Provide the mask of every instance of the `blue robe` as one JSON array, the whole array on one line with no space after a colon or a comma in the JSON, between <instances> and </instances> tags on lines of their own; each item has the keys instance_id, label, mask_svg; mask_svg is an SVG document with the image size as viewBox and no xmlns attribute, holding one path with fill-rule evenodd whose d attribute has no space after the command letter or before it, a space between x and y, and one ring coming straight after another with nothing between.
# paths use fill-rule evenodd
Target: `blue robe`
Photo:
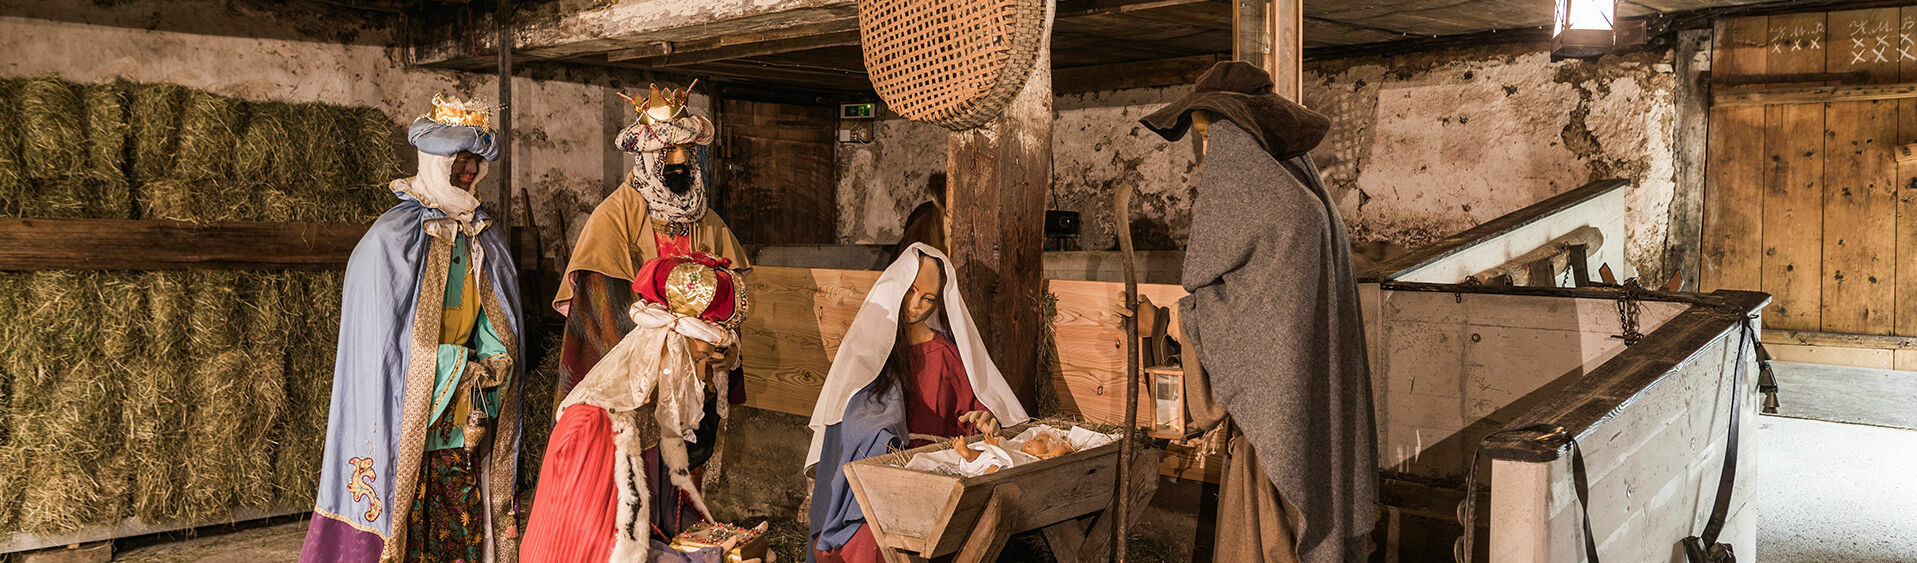
<instances>
[{"instance_id":1,"label":"blue robe","mask_svg":"<svg viewBox=\"0 0 1917 563\"><path fill-rule=\"evenodd\" d=\"M368 562L403 557L405 524L399 511L410 510L424 450L431 389L437 361L438 322L453 242L426 233L426 224L447 216L401 193L401 202L376 220L349 258L343 289L342 316L324 458L315 509L300 561ZM520 432L524 349L519 292L512 255L497 228L486 227L475 239L484 252L480 285L485 316L513 355L513 374L500 395L500 413L491 436L491 452L478 472L486 520L482 528L491 542L486 552L511 560L518 550L511 516ZM402 432L418 439L401 440ZM416 322L423 325L416 341ZM474 222L487 221L482 212Z\"/></svg>"},{"instance_id":2,"label":"blue robe","mask_svg":"<svg viewBox=\"0 0 1917 563\"><path fill-rule=\"evenodd\" d=\"M868 385L850 397L842 422L825 427L819 460L816 466L812 500L809 513L810 525L808 537L814 538L813 548L820 550L836 550L848 542L865 522L861 509L841 469L845 463L886 454L889 447L904 447L908 436L905 405L901 386L894 384L879 402L871 400L872 385ZM807 563L814 561L812 550L807 550Z\"/></svg>"}]
</instances>

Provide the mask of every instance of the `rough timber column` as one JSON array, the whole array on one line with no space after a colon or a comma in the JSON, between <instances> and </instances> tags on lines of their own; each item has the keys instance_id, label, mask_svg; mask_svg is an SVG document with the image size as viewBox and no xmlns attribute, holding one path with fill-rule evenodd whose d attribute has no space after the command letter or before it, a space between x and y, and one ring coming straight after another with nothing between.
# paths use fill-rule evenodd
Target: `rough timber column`
<instances>
[{"instance_id":1,"label":"rough timber column","mask_svg":"<svg viewBox=\"0 0 1917 563\"><path fill-rule=\"evenodd\" d=\"M978 128L951 133L948 142L948 198L950 258L955 262L964 298L994 360L1028 412L1036 406L1042 265L1043 220L1052 168L1052 95L1049 47L1041 52L1028 82L999 117ZM1049 46L1050 21L1042 41Z\"/></svg>"},{"instance_id":2,"label":"rough timber column","mask_svg":"<svg viewBox=\"0 0 1917 563\"><path fill-rule=\"evenodd\" d=\"M1234 0L1233 21L1233 53L1235 59L1249 62L1265 70L1272 76L1275 92L1286 99L1302 102L1302 0Z\"/></svg>"}]
</instances>

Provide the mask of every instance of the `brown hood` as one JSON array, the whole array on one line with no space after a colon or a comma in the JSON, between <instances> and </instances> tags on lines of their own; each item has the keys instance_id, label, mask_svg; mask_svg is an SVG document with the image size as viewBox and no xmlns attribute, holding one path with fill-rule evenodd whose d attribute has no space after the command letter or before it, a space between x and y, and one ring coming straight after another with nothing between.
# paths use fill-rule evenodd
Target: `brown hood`
<instances>
[{"instance_id":1,"label":"brown hood","mask_svg":"<svg viewBox=\"0 0 1917 563\"><path fill-rule=\"evenodd\" d=\"M1148 128L1170 141L1182 140L1191 123L1190 113L1195 110L1208 110L1231 122L1254 137L1262 147L1276 159L1283 160L1302 155L1318 145L1327 134L1330 123L1328 117L1273 94L1273 83L1266 72L1244 61L1225 61L1217 64L1199 79L1193 92L1139 120Z\"/></svg>"}]
</instances>

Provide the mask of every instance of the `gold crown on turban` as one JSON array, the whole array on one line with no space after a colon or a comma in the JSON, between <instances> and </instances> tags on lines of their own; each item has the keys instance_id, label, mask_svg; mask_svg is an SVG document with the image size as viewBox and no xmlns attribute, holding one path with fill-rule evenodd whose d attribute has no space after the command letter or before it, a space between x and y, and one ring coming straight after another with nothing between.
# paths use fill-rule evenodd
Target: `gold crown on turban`
<instances>
[{"instance_id":1,"label":"gold crown on turban","mask_svg":"<svg viewBox=\"0 0 1917 563\"><path fill-rule=\"evenodd\" d=\"M669 121L683 117L686 112L685 106L689 102L691 89L698 83L696 79L684 89L667 89L662 91L656 84L650 84L648 93L645 98L636 99L622 93L618 94L631 103L640 123L649 125L655 123Z\"/></svg>"},{"instance_id":2,"label":"gold crown on turban","mask_svg":"<svg viewBox=\"0 0 1917 563\"><path fill-rule=\"evenodd\" d=\"M469 100L465 101L436 94L432 102L432 109L423 117L443 125L454 126L464 125L490 131L489 122L493 107L477 100Z\"/></svg>"}]
</instances>

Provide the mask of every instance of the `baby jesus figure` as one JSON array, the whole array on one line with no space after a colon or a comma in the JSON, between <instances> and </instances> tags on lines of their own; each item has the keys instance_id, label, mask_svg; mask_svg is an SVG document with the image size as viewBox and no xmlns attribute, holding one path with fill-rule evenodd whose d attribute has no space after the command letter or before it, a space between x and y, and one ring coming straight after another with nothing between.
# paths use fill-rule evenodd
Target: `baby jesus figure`
<instances>
[{"instance_id":1,"label":"baby jesus figure","mask_svg":"<svg viewBox=\"0 0 1917 563\"><path fill-rule=\"evenodd\" d=\"M727 351L738 342L737 329L749 312L743 281L724 258L698 253L647 261L633 286L640 298L629 311L636 325L564 398L545 458L520 558L527 562L647 562L652 543L651 509L642 453L656 441L674 487L685 493L704 520L713 520L688 469L687 441L695 441L709 384L720 397L727 393L725 373L738 356ZM726 415L726 401L719 401L720 416Z\"/></svg>"}]
</instances>

